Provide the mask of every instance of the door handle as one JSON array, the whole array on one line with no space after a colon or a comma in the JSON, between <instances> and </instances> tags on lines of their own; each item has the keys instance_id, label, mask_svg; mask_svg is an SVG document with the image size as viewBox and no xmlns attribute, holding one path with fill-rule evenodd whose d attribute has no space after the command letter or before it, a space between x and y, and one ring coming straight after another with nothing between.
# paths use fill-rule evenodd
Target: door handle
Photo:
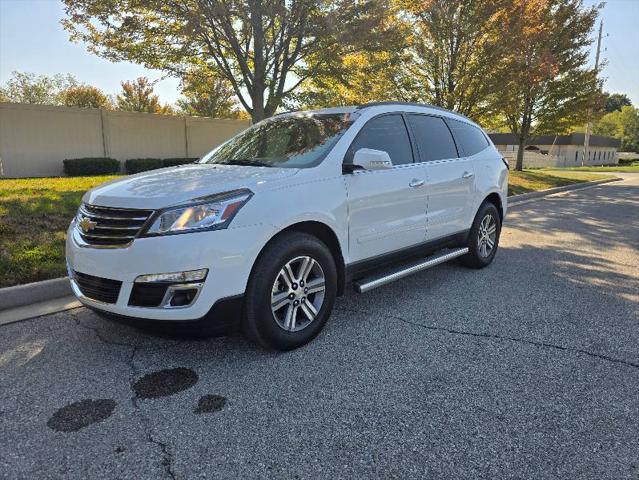
<instances>
[{"instance_id":1,"label":"door handle","mask_svg":"<svg viewBox=\"0 0 639 480\"><path fill-rule=\"evenodd\" d=\"M413 178L409 184L409 187L413 188L417 188L422 186L426 183L424 182L426 181L418 179L414 178L414 180Z\"/></svg>"},{"instance_id":2,"label":"door handle","mask_svg":"<svg viewBox=\"0 0 639 480\"><path fill-rule=\"evenodd\" d=\"M462 176L463 179L467 179L473 177L474 175L474 173L473 172L465 171Z\"/></svg>"}]
</instances>

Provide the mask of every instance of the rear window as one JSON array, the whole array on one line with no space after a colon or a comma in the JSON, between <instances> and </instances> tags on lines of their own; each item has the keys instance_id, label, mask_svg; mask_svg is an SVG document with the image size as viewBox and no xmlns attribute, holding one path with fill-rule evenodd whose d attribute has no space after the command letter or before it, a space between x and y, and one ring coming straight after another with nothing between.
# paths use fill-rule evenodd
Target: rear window
<instances>
[{"instance_id":1,"label":"rear window","mask_svg":"<svg viewBox=\"0 0 639 480\"><path fill-rule=\"evenodd\" d=\"M438 117L422 115L410 114L408 118L415 137L420 156L422 162L453 158L457 158L457 150L452 136L443 119Z\"/></svg>"},{"instance_id":2,"label":"rear window","mask_svg":"<svg viewBox=\"0 0 639 480\"><path fill-rule=\"evenodd\" d=\"M485 149L489 144L483 132L478 128L470 124L450 119L448 119L447 122L451 129L459 147L460 147L464 156L471 156L476 154Z\"/></svg>"}]
</instances>

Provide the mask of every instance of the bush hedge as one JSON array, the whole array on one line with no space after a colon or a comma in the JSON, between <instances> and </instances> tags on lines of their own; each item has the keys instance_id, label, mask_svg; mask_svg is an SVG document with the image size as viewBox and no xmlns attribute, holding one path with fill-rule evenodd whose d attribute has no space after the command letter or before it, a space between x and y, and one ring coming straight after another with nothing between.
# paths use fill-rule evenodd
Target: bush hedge
<instances>
[{"instance_id":1,"label":"bush hedge","mask_svg":"<svg viewBox=\"0 0 639 480\"><path fill-rule=\"evenodd\" d=\"M128 174L133 174L145 171L156 169L162 167L162 160L155 158L139 158L137 159L129 159L125 161L125 172Z\"/></svg>"},{"instance_id":2,"label":"bush hedge","mask_svg":"<svg viewBox=\"0 0 639 480\"><path fill-rule=\"evenodd\" d=\"M116 159L101 157L83 158L67 159L63 160L63 165L64 173L69 176L87 176L94 175L115 174L120 172L120 162Z\"/></svg>"},{"instance_id":3,"label":"bush hedge","mask_svg":"<svg viewBox=\"0 0 639 480\"><path fill-rule=\"evenodd\" d=\"M151 158L141 158L137 159L130 159L125 161L125 170L127 174L132 174L165 167L170 167L194 162L197 158L169 158L165 159Z\"/></svg>"}]
</instances>

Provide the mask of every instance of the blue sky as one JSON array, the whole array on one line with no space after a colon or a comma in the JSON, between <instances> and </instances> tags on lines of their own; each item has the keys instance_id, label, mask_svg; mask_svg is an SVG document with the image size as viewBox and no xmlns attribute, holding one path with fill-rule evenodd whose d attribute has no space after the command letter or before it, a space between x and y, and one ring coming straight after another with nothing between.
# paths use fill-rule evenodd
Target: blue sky
<instances>
[{"instance_id":1,"label":"blue sky","mask_svg":"<svg viewBox=\"0 0 639 480\"><path fill-rule=\"evenodd\" d=\"M154 81L164 78L161 72L148 70L138 65L124 62L112 63L89 53L83 45L69 42L68 35L59 23L64 14L60 0L0 0L0 83L4 83L14 70L33 72L39 74L71 73L80 81L93 85L112 95L120 90L120 81L133 79L144 74ZM605 90L627 94L635 105L639 107L639 0L609 0L603 10L604 33L608 35L604 38L602 56L608 62L603 74L606 79ZM178 88L179 82L172 78L166 78L156 83L156 91L163 102L173 103L179 95ZM599 0L585 0L588 5L597 4ZM594 64L594 45L591 59Z\"/></svg>"}]
</instances>

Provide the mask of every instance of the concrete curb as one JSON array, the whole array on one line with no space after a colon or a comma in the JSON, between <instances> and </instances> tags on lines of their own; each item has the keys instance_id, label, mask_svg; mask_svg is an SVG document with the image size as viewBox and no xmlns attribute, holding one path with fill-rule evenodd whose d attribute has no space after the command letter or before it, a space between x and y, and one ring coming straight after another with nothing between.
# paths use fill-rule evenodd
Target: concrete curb
<instances>
[{"instance_id":1,"label":"concrete curb","mask_svg":"<svg viewBox=\"0 0 639 480\"><path fill-rule=\"evenodd\" d=\"M0 311L49 300L73 295L68 277L59 278L4 288L0 288Z\"/></svg>"},{"instance_id":2,"label":"concrete curb","mask_svg":"<svg viewBox=\"0 0 639 480\"><path fill-rule=\"evenodd\" d=\"M534 199L540 198L557 193L561 192L581 189L611 182L624 180L621 178L611 178L609 179L605 179L556 187L550 189L526 193L508 197L508 206L512 206Z\"/></svg>"}]
</instances>

